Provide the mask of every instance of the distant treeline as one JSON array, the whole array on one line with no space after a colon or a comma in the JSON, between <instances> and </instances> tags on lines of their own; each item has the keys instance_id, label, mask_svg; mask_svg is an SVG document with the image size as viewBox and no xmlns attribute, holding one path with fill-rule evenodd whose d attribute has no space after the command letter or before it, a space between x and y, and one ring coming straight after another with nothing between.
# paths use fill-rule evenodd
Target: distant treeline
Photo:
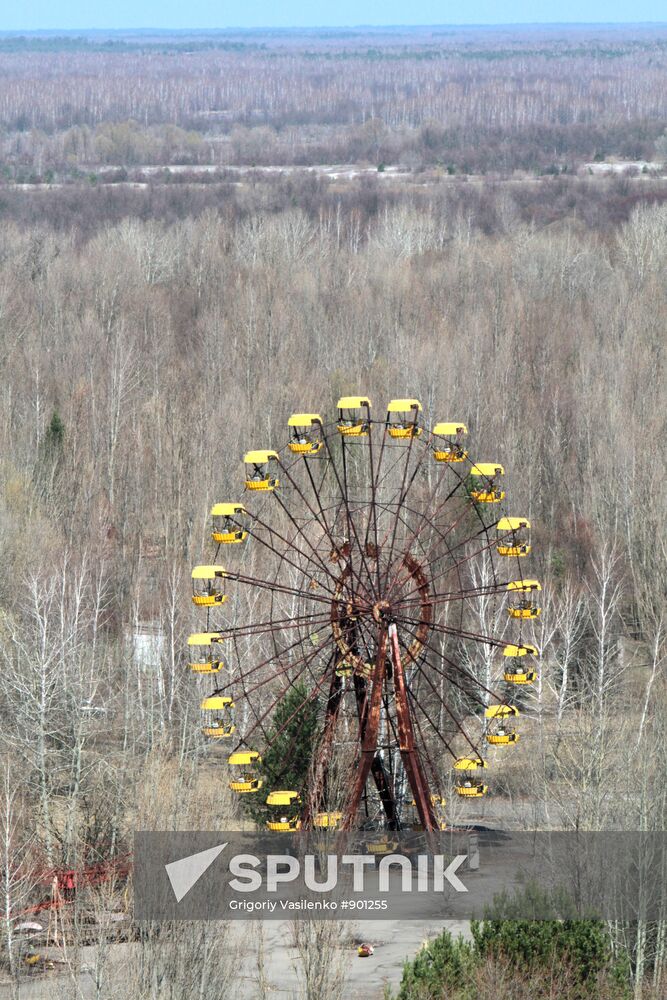
<instances>
[{"instance_id":1,"label":"distant treeline","mask_svg":"<svg viewBox=\"0 0 667 1000\"><path fill-rule=\"evenodd\" d=\"M440 183L430 174L426 183L417 179L388 183L373 173L342 183L310 173L271 174L249 171L239 182L239 175L221 170L209 175L198 174L193 172L170 175L167 170L151 176L119 170L102 179L92 172L71 183L52 188L0 185L0 218L24 225L41 225L57 231L70 231L74 217L78 234L89 236L126 218L155 219L168 223L195 218L212 209L230 220L241 220L260 210L276 215L297 205L314 223L324 213L339 213L356 220L362 244L364 229L389 209L407 205L427 222L434 214L465 219L470 232L496 235L511 232L519 223L540 230L556 224L574 225L577 229L606 234L628 221L633 211L643 205L660 205L667 202L667 179L651 176L571 177L567 175L547 176L524 182L498 181L481 184L467 182L466 178L443 178Z\"/></svg>"}]
</instances>

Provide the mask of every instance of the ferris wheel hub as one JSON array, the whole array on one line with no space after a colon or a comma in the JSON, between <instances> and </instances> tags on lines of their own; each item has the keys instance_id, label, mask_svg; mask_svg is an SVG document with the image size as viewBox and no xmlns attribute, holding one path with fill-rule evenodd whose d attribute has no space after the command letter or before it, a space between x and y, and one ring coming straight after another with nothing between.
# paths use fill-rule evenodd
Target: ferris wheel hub
<instances>
[{"instance_id":1,"label":"ferris wheel hub","mask_svg":"<svg viewBox=\"0 0 667 1000\"><path fill-rule=\"evenodd\" d=\"M372 606L372 613L373 617L378 624L381 624L387 622L389 618L390 606L389 602L386 600L379 600Z\"/></svg>"}]
</instances>

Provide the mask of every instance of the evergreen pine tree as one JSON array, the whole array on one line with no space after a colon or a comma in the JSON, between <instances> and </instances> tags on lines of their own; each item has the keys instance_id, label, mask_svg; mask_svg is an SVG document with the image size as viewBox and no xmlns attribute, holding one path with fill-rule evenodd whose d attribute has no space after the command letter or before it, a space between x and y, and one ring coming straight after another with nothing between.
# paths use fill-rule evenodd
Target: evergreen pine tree
<instances>
[{"instance_id":1,"label":"evergreen pine tree","mask_svg":"<svg viewBox=\"0 0 667 1000\"><path fill-rule=\"evenodd\" d=\"M257 823L263 827L268 815L265 800L271 790L293 790L303 794L316 744L318 721L318 704L316 699L309 700L309 690L302 681L289 688L277 704L263 754L261 772L264 782L262 790L257 796L244 796L244 804Z\"/></svg>"}]
</instances>

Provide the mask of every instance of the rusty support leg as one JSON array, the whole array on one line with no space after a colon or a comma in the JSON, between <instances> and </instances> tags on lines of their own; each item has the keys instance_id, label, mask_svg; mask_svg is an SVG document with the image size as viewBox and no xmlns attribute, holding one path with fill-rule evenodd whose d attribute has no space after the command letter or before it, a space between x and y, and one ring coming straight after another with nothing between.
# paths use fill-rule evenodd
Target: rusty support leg
<instances>
[{"instance_id":1,"label":"rusty support leg","mask_svg":"<svg viewBox=\"0 0 667 1000\"><path fill-rule=\"evenodd\" d=\"M361 755L354 784L348 800L343 823L343 830L349 830L353 827L363 792L376 755L376 751L386 667L387 645L387 632L383 627L379 639L370 700L364 726Z\"/></svg>"},{"instance_id":2,"label":"rusty support leg","mask_svg":"<svg viewBox=\"0 0 667 1000\"><path fill-rule=\"evenodd\" d=\"M395 831L399 829L399 825L393 784L381 757L376 754L371 765L371 773L376 785L387 821L387 826L389 830Z\"/></svg>"},{"instance_id":3,"label":"rusty support leg","mask_svg":"<svg viewBox=\"0 0 667 1000\"><path fill-rule=\"evenodd\" d=\"M396 625L392 623L389 627L388 634L391 645L393 668L393 676L396 700L397 725L401 755L410 787L413 793L419 817L425 831L434 831L439 828L428 786L415 745L413 728L410 713Z\"/></svg>"}]
</instances>

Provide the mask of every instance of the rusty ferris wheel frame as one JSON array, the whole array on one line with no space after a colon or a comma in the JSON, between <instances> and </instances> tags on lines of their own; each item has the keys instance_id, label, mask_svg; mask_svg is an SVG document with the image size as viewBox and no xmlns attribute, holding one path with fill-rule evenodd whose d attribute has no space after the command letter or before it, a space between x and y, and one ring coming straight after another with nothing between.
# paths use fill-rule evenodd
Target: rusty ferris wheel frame
<instances>
[{"instance_id":1,"label":"rusty ferris wheel frame","mask_svg":"<svg viewBox=\"0 0 667 1000\"><path fill-rule=\"evenodd\" d=\"M355 433L347 433L341 422L315 421L276 452L249 453L270 460L275 473L269 474L261 463L254 464L258 486L246 477L246 492L231 526L244 536L244 546L218 546L214 561L227 555L225 577L239 593L245 590L251 619L239 625L234 600L207 609L206 629L222 637L228 662L215 694L233 698L236 718L233 746L238 751L279 739L310 703L318 706L318 740L304 788L298 790L299 826L308 829L330 807L333 762L343 754L350 773L343 797L335 805L342 830L365 824L400 830L411 807L425 831L442 828L438 806L443 794L443 756L461 759L454 745L482 763L485 707L509 705L509 692L482 679L474 663L507 646L507 639L495 633L502 603L513 580L522 579L521 560L498 559L497 548L504 496L490 481L483 488L494 503L478 502L469 475L479 468L459 447L457 460L436 460L444 445L436 433L422 424L421 408L414 407L402 424L372 417L368 400L365 405ZM308 694L278 729L271 729L273 714L287 691L305 683ZM284 754L284 772L288 770L296 748L296 735ZM480 733L471 736L471 717Z\"/></svg>"}]
</instances>

